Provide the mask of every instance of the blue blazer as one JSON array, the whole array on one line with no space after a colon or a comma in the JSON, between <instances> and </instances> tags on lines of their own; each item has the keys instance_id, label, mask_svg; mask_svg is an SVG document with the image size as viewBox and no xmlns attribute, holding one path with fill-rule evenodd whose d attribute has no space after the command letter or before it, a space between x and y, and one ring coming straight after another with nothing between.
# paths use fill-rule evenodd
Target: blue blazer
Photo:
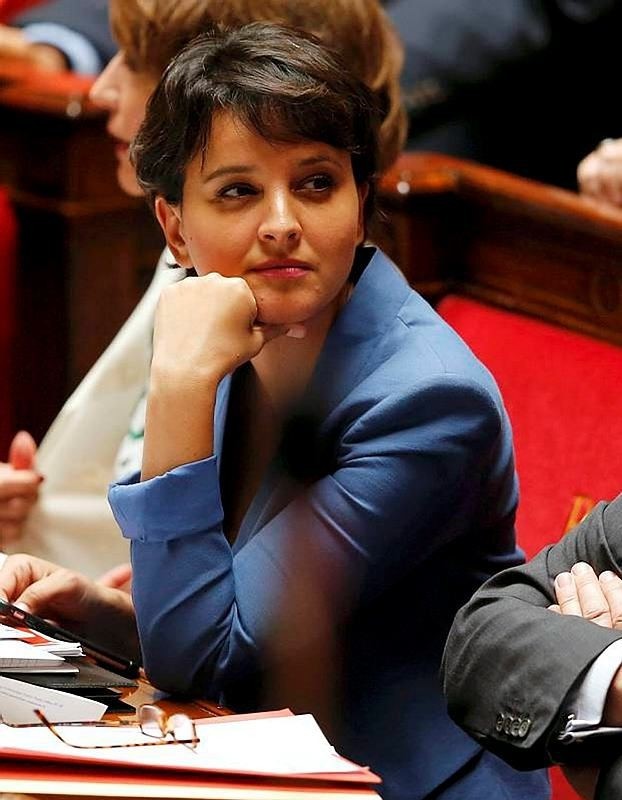
<instances>
[{"instance_id":1,"label":"blue blazer","mask_svg":"<svg viewBox=\"0 0 622 800\"><path fill-rule=\"evenodd\" d=\"M146 670L154 684L166 690L211 696L239 710L287 704L291 698L274 683L275 624L280 632L275 648L284 665L303 653L319 659L327 647L316 626L308 624L296 601L306 580L305 599L329 615L330 639L338 644L338 657L325 664L327 674L336 669L332 742L340 753L381 773L385 798L422 798L478 757L481 748L448 719L438 677L443 644L456 610L488 575L522 560L513 540L517 495L510 429L496 385L484 367L382 253L366 247L365 267L327 338L303 402L292 415L280 449L246 515L233 547L223 534L218 468L227 413L230 378L222 382L217 399L215 455L139 484L134 477L110 489L110 503L125 536L132 540L133 592ZM311 699L304 709L321 714ZM266 675L271 692L266 700Z\"/></svg>"}]
</instances>

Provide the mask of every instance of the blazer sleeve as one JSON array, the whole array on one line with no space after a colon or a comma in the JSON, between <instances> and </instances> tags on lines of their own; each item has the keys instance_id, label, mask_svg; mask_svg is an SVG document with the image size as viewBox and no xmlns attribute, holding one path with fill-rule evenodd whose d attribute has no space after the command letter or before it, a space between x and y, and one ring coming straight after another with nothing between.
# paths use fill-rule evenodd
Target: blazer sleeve
<instances>
[{"instance_id":1,"label":"blazer sleeve","mask_svg":"<svg viewBox=\"0 0 622 800\"><path fill-rule=\"evenodd\" d=\"M503 437L501 415L494 399L474 381L444 376L407 395L392 396L383 386L383 399L367 408L353 406L335 447L333 470L309 485L290 492L286 476L273 489L291 495L280 511L260 522L247 541L230 546L223 532L216 457L179 467L149 481L112 487L109 500L124 535L132 540L133 593L145 666L150 679L158 688L179 692L198 691L219 698L229 680L245 681L260 671L275 625L279 620L292 638L292 647L312 646L318 627L300 624L292 600L305 575L311 597L319 601L337 626L354 606L397 581L440 548L471 529L474 503L481 500L481 485ZM412 609L413 614L429 613L424 609Z\"/></svg>"},{"instance_id":2,"label":"blazer sleeve","mask_svg":"<svg viewBox=\"0 0 622 800\"><path fill-rule=\"evenodd\" d=\"M610 569L620 574L622 558L622 498L621 494L614 502L598 504L586 519L558 543L546 548L527 564L501 572L489 580L457 614L447 642L442 666L444 685L451 717L484 746L518 768L532 769L557 761L570 762L583 760L585 753L578 745L558 746L556 737L566 720L561 718L568 693L597 657L609 644L622 636L622 632L604 628L582 618L560 615L546 609L555 602L553 581L558 573L569 570L578 560L590 563L597 573Z\"/></svg>"}]
</instances>

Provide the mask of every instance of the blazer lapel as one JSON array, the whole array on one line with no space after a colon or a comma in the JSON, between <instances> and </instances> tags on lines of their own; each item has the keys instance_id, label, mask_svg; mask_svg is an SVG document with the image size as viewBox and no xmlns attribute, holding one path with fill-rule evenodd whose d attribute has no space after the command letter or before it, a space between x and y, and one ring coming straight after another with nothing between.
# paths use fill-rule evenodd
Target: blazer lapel
<instances>
[{"instance_id":1,"label":"blazer lapel","mask_svg":"<svg viewBox=\"0 0 622 800\"><path fill-rule=\"evenodd\" d=\"M328 455L317 449L331 441L330 428L334 417L333 412L339 405L374 368L383 357L381 343L387 333L394 326L396 314L412 291L398 269L379 251L374 249L368 264L360 276L351 297L340 313L328 335L302 404L295 410L291 420L292 429L286 432L283 446L270 466L262 483L244 518L234 546L234 551L238 550L308 484L322 475L322 467L328 463Z\"/></svg>"}]
</instances>

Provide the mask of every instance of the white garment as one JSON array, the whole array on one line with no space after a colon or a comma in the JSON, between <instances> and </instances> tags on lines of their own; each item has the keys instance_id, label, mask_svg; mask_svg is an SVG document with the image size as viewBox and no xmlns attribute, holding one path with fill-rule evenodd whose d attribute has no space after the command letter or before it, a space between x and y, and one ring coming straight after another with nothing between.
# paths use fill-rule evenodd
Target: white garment
<instances>
[{"instance_id":1,"label":"white garment","mask_svg":"<svg viewBox=\"0 0 622 800\"><path fill-rule=\"evenodd\" d=\"M153 318L161 289L184 276L185 270L168 268L168 264L174 263L171 255L166 249L160 258L150 286L138 305L109 346L66 402L41 443L37 456L37 468L45 476L36 506L31 511L22 537L5 550L9 552L27 552L94 577L128 559L128 545L121 535L107 503L108 484L115 478L115 463L119 449L128 431L136 408L145 392L152 352ZM141 438L134 446L141 455L142 443Z\"/></svg>"}]
</instances>

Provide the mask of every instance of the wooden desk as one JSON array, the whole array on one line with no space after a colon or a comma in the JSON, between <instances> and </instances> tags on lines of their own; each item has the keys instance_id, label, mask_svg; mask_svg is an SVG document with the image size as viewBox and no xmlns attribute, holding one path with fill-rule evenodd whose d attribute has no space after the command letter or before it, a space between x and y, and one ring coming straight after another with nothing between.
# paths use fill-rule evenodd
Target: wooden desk
<instances>
[{"instance_id":1,"label":"wooden desk","mask_svg":"<svg viewBox=\"0 0 622 800\"><path fill-rule=\"evenodd\" d=\"M147 285L163 243L157 224L143 201L124 195L116 183L116 166L112 143L106 132L106 116L88 102L89 81L72 74L46 76L0 60L0 182L7 185L17 213L19 228L17 291L17 335L15 359L15 423L40 438L67 397L128 316Z\"/></svg>"},{"instance_id":2,"label":"wooden desk","mask_svg":"<svg viewBox=\"0 0 622 800\"><path fill-rule=\"evenodd\" d=\"M26 793L37 798L100 797L129 798L172 798L183 800L379 800L378 794L367 786L341 786L328 782L324 783L295 780L278 781L268 778L207 779L201 776L184 777L178 780L163 776L153 783L146 783L136 778L130 770L106 766L101 769L73 768L69 766L6 761L0 759L0 799L3 793ZM156 702L168 713L182 711L194 718L229 715L228 710L206 701L195 701L184 703L160 699L158 694L146 681L140 681L138 689L124 697L125 701L135 706L148 702Z\"/></svg>"}]
</instances>

